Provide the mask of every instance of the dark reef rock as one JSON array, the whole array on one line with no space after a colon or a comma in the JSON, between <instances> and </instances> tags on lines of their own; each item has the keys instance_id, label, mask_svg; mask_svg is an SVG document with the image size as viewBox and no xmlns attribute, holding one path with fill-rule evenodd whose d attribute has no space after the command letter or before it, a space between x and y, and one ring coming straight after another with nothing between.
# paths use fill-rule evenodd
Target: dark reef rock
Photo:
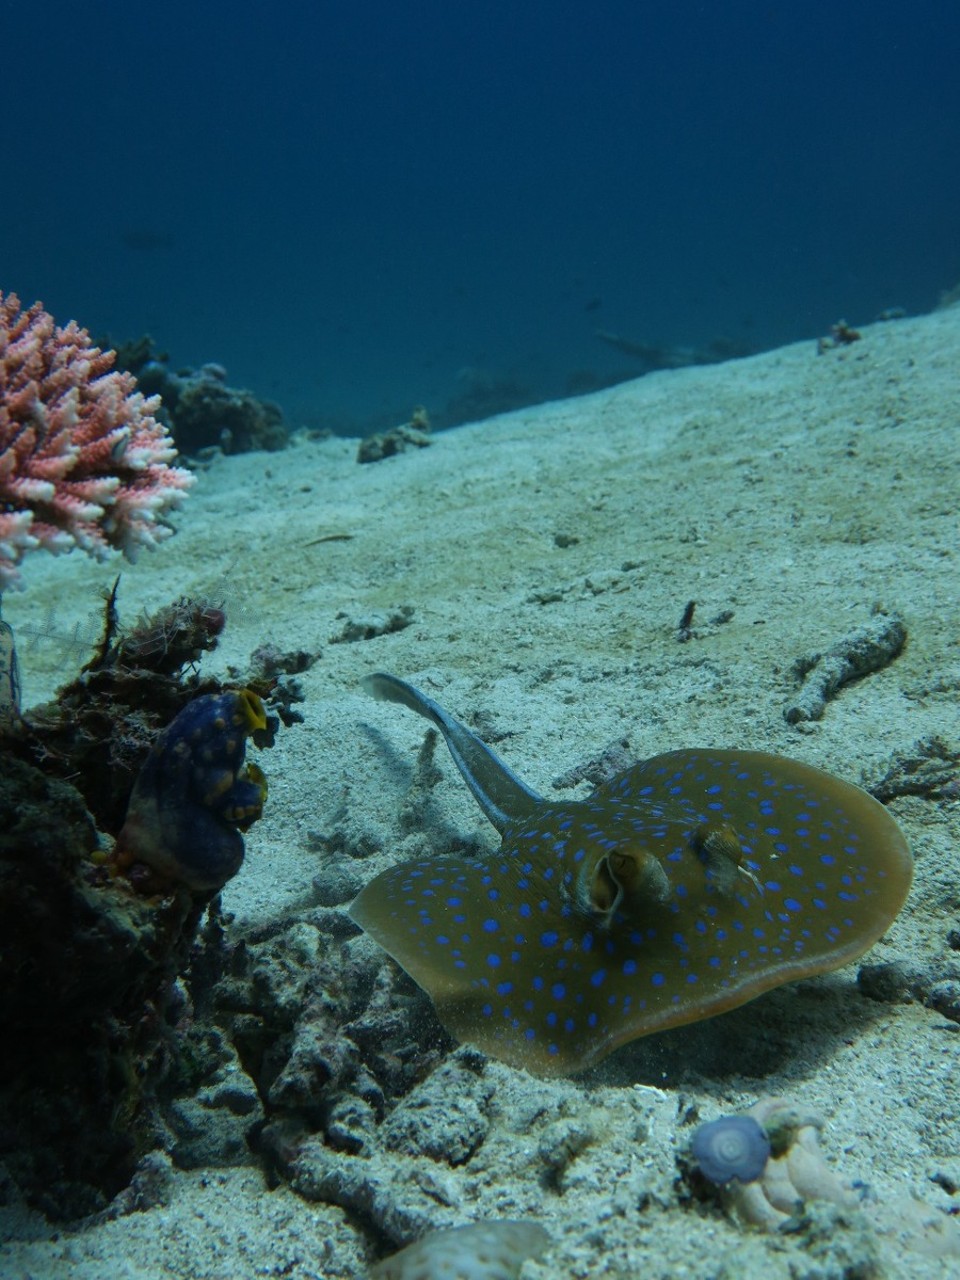
<instances>
[{"instance_id":1,"label":"dark reef rock","mask_svg":"<svg viewBox=\"0 0 960 1280\"><path fill-rule=\"evenodd\" d=\"M268 1119L256 1144L272 1165L288 1174L300 1142L317 1137L337 1150L360 1151L393 1102L409 1093L435 1067L451 1044L422 993L338 911L318 908L271 930L258 931L233 947L224 978L215 986L213 1019L223 1026L264 1103Z\"/></svg>"},{"instance_id":2,"label":"dark reef rock","mask_svg":"<svg viewBox=\"0 0 960 1280\"><path fill-rule=\"evenodd\" d=\"M222 366L213 363L175 373L158 357L142 363L136 371L140 390L147 394L160 394L163 403L162 416L168 422L179 450L189 456L212 447L218 447L228 454L260 449L274 451L286 448L289 438L282 411L275 403L259 399L251 390L231 387L226 383L226 373Z\"/></svg>"},{"instance_id":3,"label":"dark reef rock","mask_svg":"<svg viewBox=\"0 0 960 1280\"><path fill-rule=\"evenodd\" d=\"M414 449L427 447L432 444L431 429L427 412L423 406L417 406L412 413L410 421L394 427L387 431L375 434L362 439L358 447L357 461L362 464L373 463Z\"/></svg>"},{"instance_id":4,"label":"dark reef rock","mask_svg":"<svg viewBox=\"0 0 960 1280\"><path fill-rule=\"evenodd\" d=\"M141 898L128 882L110 877L101 864L97 832L80 794L66 783L49 778L29 764L3 752L0 775L0 1017L5 1033L0 1053L0 1158L27 1200L56 1218L74 1218L98 1211L131 1181L139 1158L156 1143L157 1123L152 1103L154 1085L164 1075L169 1057L164 1016L169 988L178 969L185 965L193 934L203 909L184 889L157 900Z\"/></svg>"},{"instance_id":5,"label":"dark reef rock","mask_svg":"<svg viewBox=\"0 0 960 1280\"><path fill-rule=\"evenodd\" d=\"M194 1005L223 971L223 930L215 926L217 880L184 877L175 858L166 874L121 854L116 842L138 774L148 756L162 761L184 707L204 731L198 747L215 747L207 766L234 772L242 806L223 815L242 858L241 829L258 816L264 789L261 773L243 774L242 738L252 730L267 742L277 726L249 687L236 692L183 673L205 649L212 648L223 622L222 613L203 602L180 601L120 634L112 595L107 603L104 633L94 659L50 704L21 715L14 702L0 728L0 1043L0 1168L19 1197L58 1221L112 1213L111 1202L121 1205L150 1154L165 1149L184 1163L247 1158L246 1134L261 1118L260 1099L229 1046L212 1030L198 1028ZM214 785L198 797L185 787L198 770L166 772L166 809L231 798ZM221 751L229 725L214 717L235 704L246 713ZM210 912L202 947L197 942L201 922ZM190 970L192 991L176 980Z\"/></svg>"}]
</instances>

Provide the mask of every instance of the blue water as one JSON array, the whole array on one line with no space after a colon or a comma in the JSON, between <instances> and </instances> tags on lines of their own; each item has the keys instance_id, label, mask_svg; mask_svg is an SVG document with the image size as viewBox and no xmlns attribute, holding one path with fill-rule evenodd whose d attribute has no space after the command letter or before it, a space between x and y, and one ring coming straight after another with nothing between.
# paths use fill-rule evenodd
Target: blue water
<instances>
[{"instance_id":1,"label":"blue water","mask_svg":"<svg viewBox=\"0 0 960 1280\"><path fill-rule=\"evenodd\" d=\"M118 339L149 331L177 365L221 361L230 379L282 404L289 422L358 432L405 418L422 401L440 423L474 416L503 403L548 398L640 371L636 361L596 337L598 328L638 341L695 348L719 337L757 349L820 333L841 316L859 324L892 305L923 312L960 279L960 5L954 0L581 0L295 0L271 5L215 0L26 4L0 0L0 62L4 109L0 212L0 286Z\"/></svg>"}]
</instances>

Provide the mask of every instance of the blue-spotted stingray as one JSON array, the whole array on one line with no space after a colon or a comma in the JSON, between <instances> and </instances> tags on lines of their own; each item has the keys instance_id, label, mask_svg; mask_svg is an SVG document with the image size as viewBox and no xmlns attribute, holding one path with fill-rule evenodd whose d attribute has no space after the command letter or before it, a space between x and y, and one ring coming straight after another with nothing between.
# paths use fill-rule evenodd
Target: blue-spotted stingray
<instances>
[{"instance_id":1,"label":"blue-spotted stingray","mask_svg":"<svg viewBox=\"0 0 960 1280\"><path fill-rule=\"evenodd\" d=\"M545 800L520 781L493 751L422 692L391 675L375 674L364 681L371 695L409 707L436 724L476 801L503 838L499 851L482 857L438 856L397 865L376 877L351 904L350 914L431 997L447 1030L506 1062L547 1076L574 1072L595 1064L617 1047L640 1036L728 1011L781 984L837 968L868 950L896 916L909 890L913 862L902 832L883 806L862 790L810 765L763 752L710 749L677 750L641 761L574 803Z\"/></svg>"}]
</instances>

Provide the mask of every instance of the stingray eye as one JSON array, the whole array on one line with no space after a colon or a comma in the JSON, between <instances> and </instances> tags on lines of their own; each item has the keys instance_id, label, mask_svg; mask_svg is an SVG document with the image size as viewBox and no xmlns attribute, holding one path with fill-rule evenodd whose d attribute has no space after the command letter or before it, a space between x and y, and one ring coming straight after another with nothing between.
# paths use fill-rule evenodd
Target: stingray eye
<instances>
[{"instance_id":1,"label":"stingray eye","mask_svg":"<svg viewBox=\"0 0 960 1280\"><path fill-rule=\"evenodd\" d=\"M628 853L622 852L618 849L614 849L608 856L610 874L626 893L632 888L637 878L637 860Z\"/></svg>"},{"instance_id":2,"label":"stingray eye","mask_svg":"<svg viewBox=\"0 0 960 1280\"><path fill-rule=\"evenodd\" d=\"M618 909L640 909L665 902L670 894L669 881L660 863L647 849L614 849L609 852L598 862L591 887L590 908L603 917L603 923L609 925Z\"/></svg>"},{"instance_id":3,"label":"stingray eye","mask_svg":"<svg viewBox=\"0 0 960 1280\"><path fill-rule=\"evenodd\" d=\"M588 908L603 917L609 922L621 902L623 895L623 888L614 874L611 862L617 851L602 858L597 865L590 890Z\"/></svg>"},{"instance_id":4,"label":"stingray eye","mask_svg":"<svg viewBox=\"0 0 960 1280\"><path fill-rule=\"evenodd\" d=\"M733 827L726 823L716 826L702 826L696 829L691 837L692 848L703 864L708 884L725 896L733 896L738 890L742 892L746 879L761 893L759 883L746 864L746 856L739 837Z\"/></svg>"}]
</instances>

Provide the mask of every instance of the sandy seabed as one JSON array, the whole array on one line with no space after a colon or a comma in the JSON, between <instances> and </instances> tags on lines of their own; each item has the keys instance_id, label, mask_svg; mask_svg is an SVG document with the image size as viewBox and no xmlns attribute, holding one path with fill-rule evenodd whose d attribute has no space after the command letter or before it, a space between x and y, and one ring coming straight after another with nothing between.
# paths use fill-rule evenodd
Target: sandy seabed
<instances>
[{"instance_id":1,"label":"sandy seabed","mask_svg":"<svg viewBox=\"0 0 960 1280\"><path fill-rule=\"evenodd\" d=\"M369 700L358 687L364 673L386 669L414 682L461 719L494 728L499 752L531 787L550 797L558 777L624 736L635 759L688 746L746 747L791 755L868 785L925 739L960 748L960 308L865 329L861 342L819 354L810 342L726 365L658 374L587 397L538 406L438 435L431 447L359 467L354 440L295 441L286 452L214 460L178 518L179 535L122 573L120 608L126 618L197 592L227 599L228 629L204 670L244 665L258 643L322 653L301 679L305 724L284 731L262 763L271 782L267 813L248 836L245 866L222 895L237 932L304 907L325 869L314 838L336 811L377 832L393 832L426 726L408 713ZM897 1212L835 1224L823 1237L746 1232L717 1212L678 1200L676 1155L692 1123L780 1094L823 1116L822 1151L841 1177L868 1185L870 1201L893 1207L912 1196L945 1213L960 1211L960 1026L920 1002L883 1003L863 997L855 966L776 991L722 1018L634 1042L578 1080L541 1082L501 1064L489 1065L489 1135L474 1157L456 1168L398 1155L408 1181L432 1182L437 1225L488 1217L536 1217L552 1232L552 1251L523 1267L524 1278L960 1276L960 1257L934 1259L899 1238ZM13 1205L0 1210L0 1274L8 1278L364 1277L373 1249L358 1220L266 1183L256 1165L175 1172L168 1203L78 1232L55 1228ZM906 960L948 980L960 967L947 935L960 928L960 801L907 795L890 803L917 859L907 907L869 955L872 962ZM29 589L2 602L20 643L25 703L39 702L79 665L74 638L96 630L101 595L118 566L36 556L24 566ZM795 660L838 641L881 609L903 616L909 641L893 663L843 689L818 721L788 725L782 710L796 693ZM525 1142L505 1131L533 1096L593 1135L559 1182L535 1178L518 1155ZM445 753L429 812L466 841L497 842ZM364 640L333 642L401 617L408 624ZM681 644L677 625L688 601L696 601L690 637ZM392 861L389 846L363 866L372 875ZM624 1131L626 1114L639 1116L632 1139Z\"/></svg>"}]
</instances>

